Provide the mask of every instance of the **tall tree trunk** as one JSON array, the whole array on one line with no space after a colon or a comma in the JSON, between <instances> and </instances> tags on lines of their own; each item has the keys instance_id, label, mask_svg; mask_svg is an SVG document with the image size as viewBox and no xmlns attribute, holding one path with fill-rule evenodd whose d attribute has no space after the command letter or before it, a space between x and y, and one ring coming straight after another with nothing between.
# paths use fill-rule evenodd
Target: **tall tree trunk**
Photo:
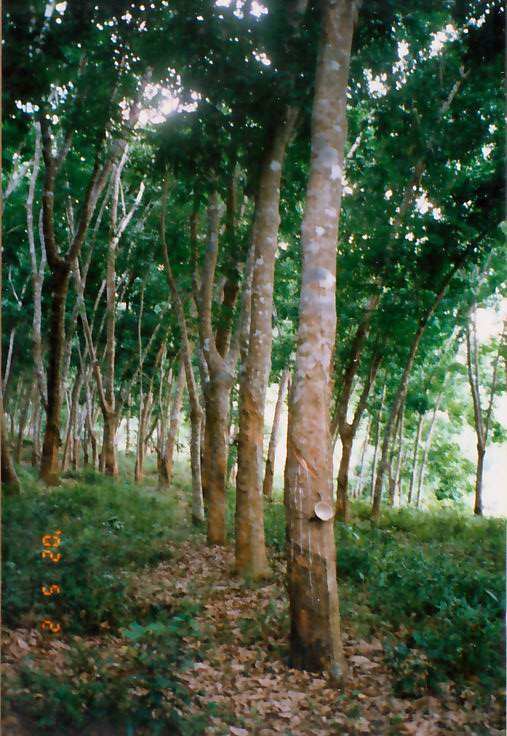
<instances>
[{"instance_id":1,"label":"tall tree trunk","mask_svg":"<svg viewBox=\"0 0 507 736\"><path fill-rule=\"evenodd\" d=\"M215 374L207 387L206 422L206 434L209 445L208 468L207 476L208 490L207 504L208 518L208 542L221 544L225 542L226 499L225 492L229 444L228 431L229 401L232 384L232 376L227 370L219 375Z\"/></svg>"},{"instance_id":2,"label":"tall tree trunk","mask_svg":"<svg viewBox=\"0 0 507 736\"><path fill-rule=\"evenodd\" d=\"M46 426L42 452L40 473L41 477L47 485L57 485L59 481L59 465L58 454L61 443L60 434L60 428L62 401L62 384L61 380L63 355L65 344L65 306L69 282L69 270L65 267L56 269L51 276L51 290L52 296L51 305L50 324L48 332L48 344L49 360L47 382L47 407Z\"/></svg>"},{"instance_id":3,"label":"tall tree trunk","mask_svg":"<svg viewBox=\"0 0 507 736\"><path fill-rule=\"evenodd\" d=\"M290 372L286 367L281 376L279 386L272 427L265 468L263 487L263 494L266 499L272 500L272 495L274 474L275 460L279 434L281 416L289 380Z\"/></svg>"},{"instance_id":4,"label":"tall tree trunk","mask_svg":"<svg viewBox=\"0 0 507 736\"><path fill-rule=\"evenodd\" d=\"M331 373L336 331L336 247L342 187L343 154L347 128L346 101L350 55L356 4L348 0L322 2L323 13L321 39L317 67L312 120L312 156L301 236L303 261L295 376L290 398L285 483L285 500L287 512L288 576L291 623L291 661L294 666L310 670L327 670L338 682L344 678L346 668L341 640L336 565L336 552L333 527L333 470L330 427Z\"/></svg>"},{"instance_id":5,"label":"tall tree trunk","mask_svg":"<svg viewBox=\"0 0 507 736\"><path fill-rule=\"evenodd\" d=\"M263 160L257 197L253 232L254 264L252 287L250 333L248 351L240 379L239 404L238 465L236 491L235 529L236 533L235 557L236 571L242 575L259 579L269 573L265 546L262 491L263 481L263 451L265 399L271 361L274 268L280 218L279 209L281 176L287 145L295 125L295 110L289 110L286 119L279 125L266 152Z\"/></svg>"},{"instance_id":6,"label":"tall tree trunk","mask_svg":"<svg viewBox=\"0 0 507 736\"><path fill-rule=\"evenodd\" d=\"M393 465L398 445L398 438L399 432L403 423L404 415L404 403L397 416L390 446L388 464L388 486L387 501L389 506L394 506L394 499L396 479L395 471L393 474Z\"/></svg>"},{"instance_id":7,"label":"tall tree trunk","mask_svg":"<svg viewBox=\"0 0 507 736\"><path fill-rule=\"evenodd\" d=\"M412 460L412 465L411 472L408 495L408 505L411 505L412 501L416 475L417 467L417 460L418 454L421 435L422 425L424 416L421 412L419 415L414 442L414 446Z\"/></svg>"},{"instance_id":8,"label":"tall tree trunk","mask_svg":"<svg viewBox=\"0 0 507 736\"><path fill-rule=\"evenodd\" d=\"M192 364L191 348L184 309L172 270L170 262L166 238L165 222L169 181L167 174L164 181L161 204L160 233L165 273L182 334L182 347L187 387L190 405L191 437L192 508L192 520L196 523L204 522L204 506L202 490L201 467L201 429L203 417L203 412L200 402Z\"/></svg>"}]
</instances>

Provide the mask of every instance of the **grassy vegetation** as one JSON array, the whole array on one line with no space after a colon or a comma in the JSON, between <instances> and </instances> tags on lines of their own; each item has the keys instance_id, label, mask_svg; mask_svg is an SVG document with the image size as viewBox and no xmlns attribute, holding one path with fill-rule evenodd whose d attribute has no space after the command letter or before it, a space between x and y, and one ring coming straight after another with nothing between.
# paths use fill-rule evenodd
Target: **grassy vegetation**
<instances>
[{"instance_id":1,"label":"grassy vegetation","mask_svg":"<svg viewBox=\"0 0 507 736\"><path fill-rule=\"evenodd\" d=\"M35 725L36 733L50 733L87 734L97 725L108 733L192 736L203 733L208 720L205 712L198 715L185 713L185 708L190 702L190 692L177 680L177 673L191 662L183 638L200 634L194 619L196 609L185 604L176 611L161 613L144 625L134 622L121 632L121 638L107 647L107 639L99 646L75 641L67 654L64 672L47 674L42 670L25 665L21 671L20 688L14 694L16 708Z\"/></svg>"},{"instance_id":2,"label":"grassy vegetation","mask_svg":"<svg viewBox=\"0 0 507 736\"><path fill-rule=\"evenodd\" d=\"M114 483L92 472L65 479L63 486L52 490L44 489L27 471L23 471L23 495L3 500L3 620L6 627L37 627L45 617L61 624L64 639L70 644L63 670L48 673L29 660L23 666L18 685L6 695L7 702L28 721L34 733L64 732L70 734L87 733L96 724L115 724L110 733L141 734L170 733L188 735L202 733L207 718L182 715L190 696L175 675L188 664L187 648L182 644L183 637L199 635L195 622L196 609L188 602L173 609L166 606L139 607L139 599L131 595L131 585L148 568L170 556L168 543L193 534L184 519L185 512L174 488L170 493L158 493L153 485L141 489L126 481ZM61 544L53 550L63 555L58 563L42 558L42 535L62 531ZM45 597L41 592L41 585L59 584L61 595Z\"/></svg>"},{"instance_id":3,"label":"grassy vegetation","mask_svg":"<svg viewBox=\"0 0 507 736\"><path fill-rule=\"evenodd\" d=\"M170 493L159 493L152 479L142 489L127 481L113 483L93 473L67 478L62 487L47 491L24 470L22 496L3 500L3 589L4 625L34 627L46 616L60 622L70 647L62 674L50 676L29 661L22 671L19 685L9 698L14 707L30 718L34 733L46 733L57 726L69 734L87 732L91 725L111 720L127 733L200 734L205 729L206 713L196 718L184 710L190 697L174 675L188 664L183 637L200 636L195 623L196 609L188 602L173 609L162 606L139 607L139 599L130 594L133 578L170 555L169 542L187 538L192 533L181 491L187 492L185 478L179 477ZM351 525L336 524L342 614L349 628L359 637L375 636L381 640L394 674L398 694L415 697L449 679L487 695L503 686L504 522L492 519L477 519L459 512L384 511L377 527L371 527L368 507L355 503ZM277 501L266 506L266 540L273 553L283 553L285 541L284 505ZM41 558L41 536L61 529L60 562L56 564ZM46 598L40 594L40 585L60 584L63 595ZM228 514L231 533L233 521L233 499L230 495ZM257 639L256 621L251 636Z\"/></svg>"},{"instance_id":4,"label":"grassy vegetation","mask_svg":"<svg viewBox=\"0 0 507 736\"><path fill-rule=\"evenodd\" d=\"M161 494L139 489L127 481L114 483L92 472L87 472L79 480L67 479L64 485L53 490L46 490L28 476L23 479L24 492L20 497L5 499L3 514L4 518L3 551L4 570L3 581L3 609L4 623L9 626L30 625L42 615L56 618L67 633L95 633L105 621L110 629L127 624L135 613L129 593L129 584L133 572L154 564L168 556L168 541L187 532L182 528L181 509L174 494ZM62 555L58 564L42 558L42 535L51 533L62 530L61 543L56 552ZM63 595L46 597L41 594L41 585L60 585Z\"/></svg>"},{"instance_id":5,"label":"grassy vegetation","mask_svg":"<svg viewBox=\"0 0 507 736\"><path fill-rule=\"evenodd\" d=\"M505 524L502 520L477 518L455 511L419 512L407 509L384 511L378 525L373 528L369 520L369 507L363 504L354 504L351 525L336 524L342 614L360 636L375 635L383 639L388 659L396 675L396 688L401 695L417 695L429 688L437 688L441 681L451 679L459 684L476 683L487 693L503 687L504 595ZM266 510L266 537L269 545L283 551L285 537L284 509L282 503L274 503Z\"/></svg>"}]
</instances>

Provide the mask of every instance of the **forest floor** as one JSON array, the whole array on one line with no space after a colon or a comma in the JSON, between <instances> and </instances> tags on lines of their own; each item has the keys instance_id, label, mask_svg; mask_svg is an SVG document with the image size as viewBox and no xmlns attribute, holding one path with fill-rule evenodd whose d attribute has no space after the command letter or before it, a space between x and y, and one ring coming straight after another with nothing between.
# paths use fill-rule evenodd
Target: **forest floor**
<instances>
[{"instance_id":1,"label":"forest floor","mask_svg":"<svg viewBox=\"0 0 507 736\"><path fill-rule=\"evenodd\" d=\"M407 697L396 694L393 671L386 659L382 636L366 635L350 614L344 618L343 639L350 670L347 685L341 692L332 687L325 677L292 669L287 664L288 617L282 553L272 551L273 578L263 584L248 584L232 575L233 548L208 548L203 533L190 530L184 520L188 517L187 494L178 492L176 513L171 514L174 523L181 526L177 538L163 541L162 559L129 578L129 597L137 618L124 637L105 621L100 632L50 638L41 634L31 623L30 615L21 618L22 625L3 629L4 692L8 705L4 707L3 732L8 736L49 733L101 736L140 734L198 734L242 736L325 736L332 734L359 734L435 736L439 734L503 734L501 704L496 697L478 699L471 687L456 688L452 682L441 683L437 692L428 691ZM120 725L108 713L107 697L102 703L103 716L101 721L98 691L119 698L122 686L128 697L143 700L147 718ZM162 612L183 612L175 648L161 653L172 630L159 621ZM84 708L93 714L92 721L80 721L71 710ZM172 681L159 681L165 658ZM53 706L57 698L66 700L65 708ZM26 671L40 673L27 678ZM62 696L65 682L71 684ZM174 714L164 723L164 714ZM152 687L161 697L153 698ZM78 701L72 707L72 693Z\"/></svg>"}]
</instances>

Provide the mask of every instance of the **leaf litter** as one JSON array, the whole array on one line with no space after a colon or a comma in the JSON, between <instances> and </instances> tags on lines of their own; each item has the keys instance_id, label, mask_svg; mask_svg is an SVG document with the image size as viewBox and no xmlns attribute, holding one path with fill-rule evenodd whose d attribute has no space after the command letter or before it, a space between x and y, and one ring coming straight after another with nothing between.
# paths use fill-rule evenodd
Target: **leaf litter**
<instances>
[{"instance_id":1,"label":"leaf litter","mask_svg":"<svg viewBox=\"0 0 507 736\"><path fill-rule=\"evenodd\" d=\"M183 599L200 604L199 623L203 636L184 638L185 644L197 659L191 667L177 675L192 695L188 714L211 712L205 736L329 736L333 734L387 736L442 736L454 734L503 734L500 701L492 697L488 706L479 707L471 689L460 692L449 682L439 694L412 699L394 696L392 675L384 660L382 643L377 639L357 639L345 621L343 639L350 672L345 687L338 691L323 675L292 669L288 662L288 618L283 559L273 559L273 578L263 584L248 584L233 576L233 551L229 548L207 547L199 536L189 540L172 546L170 559L134 578L132 594L141 606L176 607ZM15 683L20 667L27 660L48 672L64 674L66 653L78 643L103 647L110 655L115 652L121 657L121 640L108 633L106 621L101 635L94 637L73 636L49 640L34 628L2 629L4 694ZM28 736L32 734L9 709L3 709L3 732L12 736Z\"/></svg>"}]
</instances>

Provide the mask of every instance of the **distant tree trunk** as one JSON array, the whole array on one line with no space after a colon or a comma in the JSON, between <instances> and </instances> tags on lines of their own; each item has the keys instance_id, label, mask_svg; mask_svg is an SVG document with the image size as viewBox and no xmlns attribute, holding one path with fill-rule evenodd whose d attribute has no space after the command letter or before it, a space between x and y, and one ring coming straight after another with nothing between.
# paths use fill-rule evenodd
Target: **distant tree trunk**
<instances>
[{"instance_id":1,"label":"distant tree trunk","mask_svg":"<svg viewBox=\"0 0 507 736\"><path fill-rule=\"evenodd\" d=\"M337 482L336 516L340 520L347 523L349 519L348 490L348 477L353 441L353 434L350 426L346 425L340 434L341 444L341 454Z\"/></svg>"},{"instance_id":2,"label":"distant tree trunk","mask_svg":"<svg viewBox=\"0 0 507 736\"><path fill-rule=\"evenodd\" d=\"M403 446L404 424L404 408L403 406L399 424L398 443L396 465L394 476L391 473L388 499L388 503L392 508L395 504L396 490L399 485L400 476L403 457Z\"/></svg>"},{"instance_id":3,"label":"distant tree trunk","mask_svg":"<svg viewBox=\"0 0 507 736\"><path fill-rule=\"evenodd\" d=\"M397 416L391 442L388 463L388 488L387 501L389 506L394 506L394 500L396 480L396 470L393 474L393 465L397 451L399 447L398 437L403 425L405 404L403 404Z\"/></svg>"},{"instance_id":4,"label":"distant tree trunk","mask_svg":"<svg viewBox=\"0 0 507 736\"><path fill-rule=\"evenodd\" d=\"M126 429L125 453L127 457L130 453L130 431L131 409L131 394L129 393L127 400L127 406Z\"/></svg>"},{"instance_id":5,"label":"distant tree trunk","mask_svg":"<svg viewBox=\"0 0 507 736\"><path fill-rule=\"evenodd\" d=\"M18 421L18 433L15 452L15 462L19 464L21 461L24 433L28 417L31 397L31 387L27 387L20 411Z\"/></svg>"},{"instance_id":6,"label":"distant tree trunk","mask_svg":"<svg viewBox=\"0 0 507 736\"><path fill-rule=\"evenodd\" d=\"M342 451L337 481L336 517L347 524L349 520L348 495L348 479L350 462L353 444L359 424L363 415L371 388L375 380L382 358L382 353L374 353L370 366L368 374L364 381L361 393L354 412L352 422L347 422L347 412L350 399L352 383L351 374L357 370L356 365L361 351L358 345L358 351L354 351L349 364L349 368L345 371L344 384L341 397L332 424L336 423L342 446Z\"/></svg>"},{"instance_id":7,"label":"distant tree trunk","mask_svg":"<svg viewBox=\"0 0 507 736\"><path fill-rule=\"evenodd\" d=\"M358 499L362 496L363 479L365 462L365 458L368 445L371 427L371 418L369 415L364 439L361 452L359 476L357 486L355 497Z\"/></svg>"},{"instance_id":8,"label":"distant tree trunk","mask_svg":"<svg viewBox=\"0 0 507 736\"><path fill-rule=\"evenodd\" d=\"M330 426L331 374L336 332L336 248L342 188L343 154L347 128L346 101L355 4L349 0L323 2L321 40L317 65L312 121L312 155L301 238L303 258L298 337L294 383L290 394L286 469L285 474L285 500L287 512L288 578L291 622L291 661L293 666L309 670L327 670L337 682L344 678L346 668L341 639L336 567L336 553L333 525L333 469Z\"/></svg>"},{"instance_id":9,"label":"distant tree trunk","mask_svg":"<svg viewBox=\"0 0 507 736\"><path fill-rule=\"evenodd\" d=\"M214 335L212 320L213 289L218 253L218 241L220 210L217 192L212 192L208 208L208 229L206 254L201 277L201 287L196 296L199 313L199 327L201 351L205 361L202 365L202 372L205 377L203 388L206 409L205 415L203 465L208 521L207 537L210 544L225 544L226 532L226 497L225 492L228 450L229 402L233 379L234 365L230 362L229 339L230 316ZM196 248L196 216L192 223L192 242Z\"/></svg>"},{"instance_id":10,"label":"distant tree trunk","mask_svg":"<svg viewBox=\"0 0 507 736\"><path fill-rule=\"evenodd\" d=\"M34 312L32 326L32 352L34 363L34 369L42 406L45 407L47 400L47 389L46 378L43 361L42 338L42 291L45 269L47 263L42 222L42 210L39 222L39 234L41 253L39 263L37 263L33 216L33 205L36 183L40 167L41 149L41 136L40 125L37 121L35 125L36 136L34 162L30 182L26 205L27 217L27 233L29 245L31 264Z\"/></svg>"},{"instance_id":11,"label":"distant tree trunk","mask_svg":"<svg viewBox=\"0 0 507 736\"><path fill-rule=\"evenodd\" d=\"M437 413L439 408L443 393L441 390L436 400L425 441L422 459L420 465L418 479L416 503L416 507L419 508L420 503L422 496L422 492L425 474L425 470L428 456L431 445L432 436L434 428Z\"/></svg>"},{"instance_id":12,"label":"distant tree trunk","mask_svg":"<svg viewBox=\"0 0 507 736\"><path fill-rule=\"evenodd\" d=\"M16 495L20 493L21 489L20 483L13 463L7 441L3 412L0 418L1 426L1 479L2 487L7 495Z\"/></svg>"},{"instance_id":13,"label":"distant tree trunk","mask_svg":"<svg viewBox=\"0 0 507 736\"><path fill-rule=\"evenodd\" d=\"M375 522L379 517L380 512L383 482L388 463L388 456L392 432L396 417L406 397L410 375L421 339L432 317L443 298L454 275L462 264L463 259L452 267L444 279L439 291L435 296L432 303L420 319L418 328L413 338L404 368L385 427L381 457L376 477L373 497L372 518Z\"/></svg>"},{"instance_id":14,"label":"distant tree trunk","mask_svg":"<svg viewBox=\"0 0 507 736\"><path fill-rule=\"evenodd\" d=\"M374 489L377 467L377 459L380 443L381 432L382 416L385 401L386 391L386 381L384 381L382 392L380 408L377 415L376 422L375 438L374 453L372 463L371 488L371 497L373 500Z\"/></svg>"},{"instance_id":15,"label":"distant tree trunk","mask_svg":"<svg viewBox=\"0 0 507 736\"><path fill-rule=\"evenodd\" d=\"M41 401L38 389L34 393L34 398L32 408L31 432L32 434L32 448L31 463L34 468L40 463L40 453L41 449L40 446L41 424L42 415L41 408Z\"/></svg>"},{"instance_id":16,"label":"distant tree trunk","mask_svg":"<svg viewBox=\"0 0 507 736\"><path fill-rule=\"evenodd\" d=\"M185 372L183 360L180 365L172 399L169 425L163 458L164 466L164 477L162 485L170 486L172 481L174 462L174 452L180 423L184 389L185 385Z\"/></svg>"},{"instance_id":17,"label":"distant tree trunk","mask_svg":"<svg viewBox=\"0 0 507 736\"><path fill-rule=\"evenodd\" d=\"M408 495L408 505L411 505L412 501L417 469L417 460L418 454L421 435L422 426L424 415L420 412L417 424L416 433L414 441L414 446L412 460L412 464Z\"/></svg>"},{"instance_id":18,"label":"distant tree trunk","mask_svg":"<svg viewBox=\"0 0 507 736\"><path fill-rule=\"evenodd\" d=\"M493 363L493 373L488 404L485 412L483 414L480 390L479 363L479 350L475 318L475 307L471 319L472 330L468 324L466 334L467 360L467 368L473 403L475 429L477 438L477 460L475 486L474 514L483 515L483 475L484 461L491 421L493 405L497 385L498 367L502 345L500 346ZM502 336L503 342L505 332Z\"/></svg>"},{"instance_id":19,"label":"distant tree trunk","mask_svg":"<svg viewBox=\"0 0 507 736\"><path fill-rule=\"evenodd\" d=\"M72 391L68 424L62 462L62 471L68 470L71 462L71 458L74 454L73 442L76 432L75 428L80 394L83 380L82 371L79 369L75 379Z\"/></svg>"},{"instance_id":20,"label":"distant tree trunk","mask_svg":"<svg viewBox=\"0 0 507 736\"><path fill-rule=\"evenodd\" d=\"M263 488L263 494L266 499L272 500L272 496L274 472L276 451L278 440L281 416L286 393L289 380L290 372L286 367L281 376L279 386L272 427L265 469Z\"/></svg>"}]
</instances>

